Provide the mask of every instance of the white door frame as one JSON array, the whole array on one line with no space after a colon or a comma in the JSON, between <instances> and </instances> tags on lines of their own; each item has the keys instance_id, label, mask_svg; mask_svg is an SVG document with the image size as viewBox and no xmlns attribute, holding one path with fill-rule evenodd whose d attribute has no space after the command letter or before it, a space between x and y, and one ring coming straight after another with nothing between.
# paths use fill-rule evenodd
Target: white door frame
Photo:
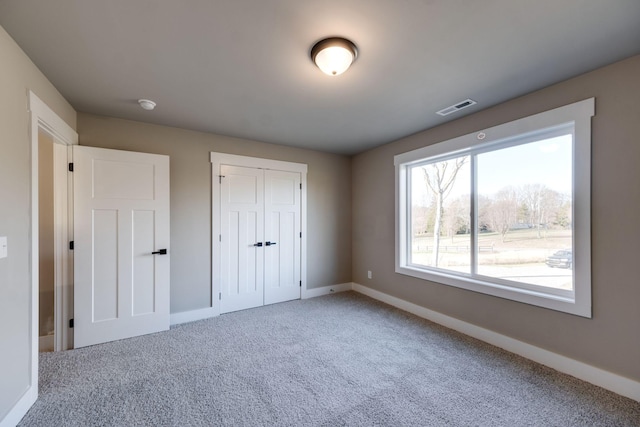
<instances>
[{"instance_id":1,"label":"white door frame","mask_svg":"<svg viewBox=\"0 0 640 427\"><path fill-rule=\"evenodd\" d=\"M69 250L69 241L73 239L73 183L68 171L68 164L72 162L72 153L71 146L78 144L78 134L30 90L29 91L29 110L31 114L32 178L32 284L34 295L39 296L38 269L39 241L38 228L39 215L38 196L39 192L38 185L39 162L38 155L38 133L41 131L51 136L54 144L53 166L54 182L54 280L54 352L73 348L73 335L68 327L69 321L73 316L73 257ZM39 301L35 305L37 313Z\"/></svg>"},{"instance_id":2,"label":"white door frame","mask_svg":"<svg viewBox=\"0 0 640 427\"><path fill-rule=\"evenodd\" d=\"M54 239L55 251L54 266L55 271L54 302L54 319L55 323L54 332L54 351L73 349L73 332L69 327L69 322L74 314L73 304L74 292L73 255L69 247L69 242L73 240L73 181L69 171L69 164L73 162L71 146L77 144L68 144L61 142L58 138L54 138L54 211L55 228Z\"/></svg>"},{"instance_id":3,"label":"white door frame","mask_svg":"<svg viewBox=\"0 0 640 427\"><path fill-rule=\"evenodd\" d=\"M68 125L33 92L28 90L27 98L28 102L27 107L30 114L30 122L29 135L31 154L31 239L30 273L31 277L30 356L31 365L29 387L25 393L2 421L9 423L13 421L17 422L22 418L37 399L38 391L39 309L39 223L38 184L38 134L40 130L50 135L55 143L69 146L78 144L78 134ZM68 267L69 255L62 254L59 258L56 254L56 263L61 262ZM56 298L56 303L65 301L63 296ZM68 188L66 180L63 185ZM71 220L72 214L66 219ZM67 277L68 284L71 278ZM68 275L71 270L66 270ZM66 288L62 287L63 293Z\"/></svg>"},{"instance_id":4,"label":"white door frame","mask_svg":"<svg viewBox=\"0 0 640 427\"><path fill-rule=\"evenodd\" d=\"M212 166L212 237L212 266L211 305L214 316L220 315L220 301L218 296L221 291L220 276L221 261L220 247L221 221L219 203L220 198L219 171L222 164L226 165L293 172L300 172L302 185L301 196L301 230L302 234L301 245L301 265L302 295L306 294L307 284L307 175L308 166L305 164L274 160L214 152L210 152L210 159Z\"/></svg>"}]
</instances>

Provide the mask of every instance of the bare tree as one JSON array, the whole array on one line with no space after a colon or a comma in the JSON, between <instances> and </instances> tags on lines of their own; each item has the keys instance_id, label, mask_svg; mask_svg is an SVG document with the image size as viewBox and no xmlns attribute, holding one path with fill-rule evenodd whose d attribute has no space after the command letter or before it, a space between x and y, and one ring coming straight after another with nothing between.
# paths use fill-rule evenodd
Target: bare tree
<instances>
[{"instance_id":1,"label":"bare tree","mask_svg":"<svg viewBox=\"0 0 640 427\"><path fill-rule=\"evenodd\" d=\"M540 220L544 227L545 233L544 237L546 238L546 232L549 226L557 223L558 219L561 215L563 203L563 198L562 194L554 190L547 188L545 188L542 194L541 203L541 213Z\"/></svg>"},{"instance_id":2,"label":"bare tree","mask_svg":"<svg viewBox=\"0 0 640 427\"><path fill-rule=\"evenodd\" d=\"M524 203L526 205L529 216L529 223L537 228L537 237L541 239L541 235L542 211L542 195L546 187L541 184L526 184L521 189L521 196Z\"/></svg>"},{"instance_id":3,"label":"bare tree","mask_svg":"<svg viewBox=\"0 0 640 427\"><path fill-rule=\"evenodd\" d=\"M546 229L547 225L554 220L562 206L562 195L556 191L549 188L542 184L528 184L523 186L520 191L523 204L524 204L529 215L529 223L536 227L538 238L542 238L542 228Z\"/></svg>"},{"instance_id":4,"label":"bare tree","mask_svg":"<svg viewBox=\"0 0 640 427\"><path fill-rule=\"evenodd\" d=\"M454 242L454 236L459 232L469 233L470 227L470 194L466 194L458 197L449 202L444 209L442 222L450 238L452 245Z\"/></svg>"},{"instance_id":5,"label":"bare tree","mask_svg":"<svg viewBox=\"0 0 640 427\"><path fill-rule=\"evenodd\" d=\"M412 221L412 232L414 236L419 235L426 233L429 228L432 221L433 214L431 205L427 206L413 205L411 217Z\"/></svg>"},{"instance_id":6,"label":"bare tree","mask_svg":"<svg viewBox=\"0 0 640 427\"><path fill-rule=\"evenodd\" d=\"M486 218L491 228L501 234L502 242L504 243L506 235L512 226L517 222L518 208L518 202L517 191L512 187L506 187L497 192L494 198L489 201L489 205L486 211Z\"/></svg>"},{"instance_id":7,"label":"bare tree","mask_svg":"<svg viewBox=\"0 0 640 427\"><path fill-rule=\"evenodd\" d=\"M469 157L461 157L453 159L434 163L422 167L424 176L425 183L435 196L436 202L436 211L434 223L434 241L433 264L436 268L438 265L440 242L440 236L442 221L444 201L451 191L453 187L459 171L466 163Z\"/></svg>"},{"instance_id":8,"label":"bare tree","mask_svg":"<svg viewBox=\"0 0 640 427\"><path fill-rule=\"evenodd\" d=\"M572 222L572 213L571 196L566 194L558 193L558 202L559 204L555 215L554 224L562 229L566 229L569 228Z\"/></svg>"},{"instance_id":9,"label":"bare tree","mask_svg":"<svg viewBox=\"0 0 640 427\"><path fill-rule=\"evenodd\" d=\"M477 227L479 231L484 231L491 228L489 219L488 218L488 213L491 203L491 199L487 196L482 194L478 194L477 197Z\"/></svg>"}]
</instances>

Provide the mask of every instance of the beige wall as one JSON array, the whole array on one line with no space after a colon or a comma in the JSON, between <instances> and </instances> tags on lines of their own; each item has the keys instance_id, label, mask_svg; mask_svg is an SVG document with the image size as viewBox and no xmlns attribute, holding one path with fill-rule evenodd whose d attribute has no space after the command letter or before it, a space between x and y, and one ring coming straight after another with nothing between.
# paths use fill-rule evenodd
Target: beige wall
<instances>
[{"instance_id":1,"label":"beige wall","mask_svg":"<svg viewBox=\"0 0 640 427\"><path fill-rule=\"evenodd\" d=\"M0 355L0 421L26 391L30 382L30 308L31 294L30 271L30 163L29 116L27 110L27 90L31 89L64 120L73 128L76 123L76 115L73 109L0 26L0 220L0 236L8 236L8 257L0 260L0 342L3 346Z\"/></svg>"},{"instance_id":2,"label":"beige wall","mask_svg":"<svg viewBox=\"0 0 640 427\"><path fill-rule=\"evenodd\" d=\"M39 311L39 336L50 335L54 333L54 285L55 279L54 258L54 218L53 155L53 139L44 132L39 132L39 189Z\"/></svg>"},{"instance_id":3,"label":"beige wall","mask_svg":"<svg viewBox=\"0 0 640 427\"><path fill-rule=\"evenodd\" d=\"M640 209L640 169L638 165L640 158L640 111L637 100L640 89L640 55L595 71L355 156L353 160L353 278L356 282L445 314L636 380L640 382L640 289L637 268L640 252L638 213ZM587 319L400 275L394 272L394 155L590 97L596 97L596 114L592 122L592 259L593 319ZM366 270L373 270L373 279L367 279Z\"/></svg>"},{"instance_id":4,"label":"beige wall","mask_svg":"<svg viewBox=\"0 0 640 427\"><path fill-rule=\"evenodd\" d=\"M348 157L167 127L80 113L78 117L79 141L81 145L170 155L171 203L171 312L175 313L209 307L211 302L211 174L210 152L214 151L308 164L308 288L351 282L351 161Z\"/></svg>"}]
</instances>

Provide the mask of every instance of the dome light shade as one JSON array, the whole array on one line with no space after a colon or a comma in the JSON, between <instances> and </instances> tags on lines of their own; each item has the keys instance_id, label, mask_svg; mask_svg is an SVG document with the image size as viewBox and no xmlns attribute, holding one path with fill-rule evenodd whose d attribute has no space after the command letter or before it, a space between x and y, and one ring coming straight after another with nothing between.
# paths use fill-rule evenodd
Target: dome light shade
<instances>
[{"instance_id":1,"label":"dome light shade","mask_svg":"<svg viewBox=\"0 0 640 427\"><path fill-rule=\"evenodd\" d=\"M321 40L312 47L311 52L311 59L325 74L333 76L340 75L348 69L356 58L358 53L355 44L348 40L343 38L334 37Z\"/></svg>"}]
</instances>

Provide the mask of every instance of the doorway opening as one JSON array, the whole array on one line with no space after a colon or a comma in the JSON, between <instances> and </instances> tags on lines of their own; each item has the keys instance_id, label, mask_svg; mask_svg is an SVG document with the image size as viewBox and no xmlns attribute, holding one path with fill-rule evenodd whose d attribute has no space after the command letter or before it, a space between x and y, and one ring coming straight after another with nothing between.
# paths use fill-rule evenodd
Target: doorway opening
<instances>
[{"instance_id":1,"label":"doorway opening","mask_svg":"<svg viewBox=\"0 0 640 427\"><path fill-rule=\"evenodd\" d=\"M68 319L72 314L72 256L69 249L71 219L70 214L70 183L68 175L68 146L40 126L38 132L38 284L38 306L39 319L38 324L39 352L64 350L72 347L72 335L68 329Z\"/></svg>"},{"instance_id":2,"label":"doorway opening","mask_svg":"<svg viewBox=\"0 0 640 427\"><path fill-rule=\"evenodd\" d=\"M39 204L39 323L39 352L53 351L55 347L55 278L54 199L53 164L54 143L53 138L39 128L38 137L38 166L39 190L38 194Z\"/></svg>"},{"instance_id":3,"label":"doorway opening","mask_svg":"<svg viewBox=\"0 0 640 427\"><path fill-rule=\"evenodd\" d=\"M43 351L58 351L73 348L73 334L69 327L69 321L73 312L73 274L72 255L69 249L69 243L72 238L72 183L68 174L68 165L71 155L70 146L77 144L77 134L65 123L34 94L29 92L29 106L31 114L32 184L32 250L34 255L32 259L32 294L33 306L32 313L33 355L37 358L37 353ZM33 364L37 366L37 360Z\"/></svg>"}]
</instances>

